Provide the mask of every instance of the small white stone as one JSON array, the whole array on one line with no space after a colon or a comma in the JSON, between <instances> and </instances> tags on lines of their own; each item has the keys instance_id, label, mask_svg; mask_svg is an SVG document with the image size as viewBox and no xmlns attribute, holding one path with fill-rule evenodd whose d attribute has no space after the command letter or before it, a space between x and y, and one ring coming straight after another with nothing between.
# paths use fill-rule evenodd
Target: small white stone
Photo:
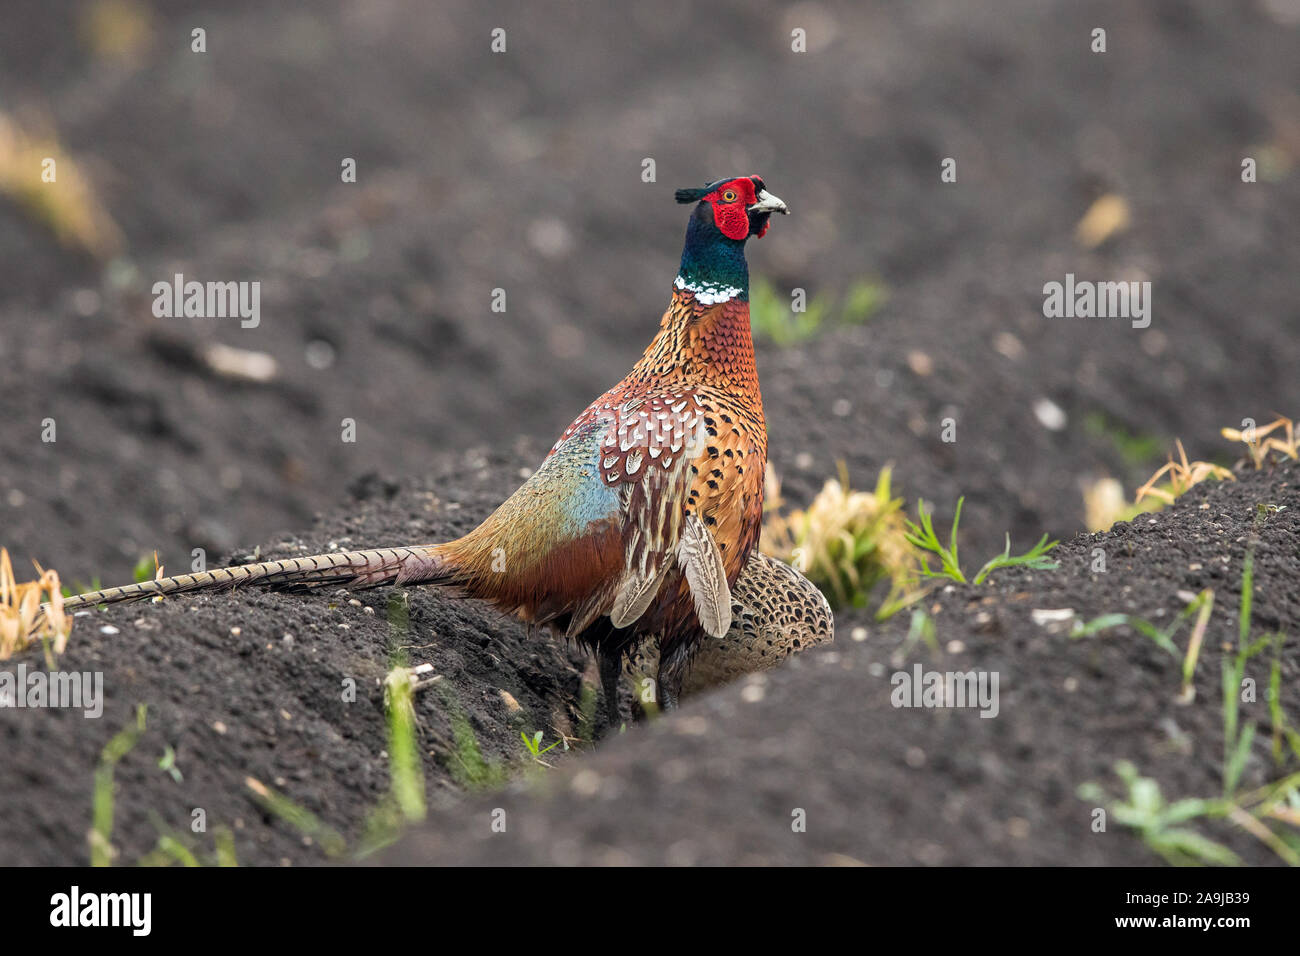
<instances>
[{"instance_id":1,"label":"small white stone","mask_svg":"<svg viewBox=\"0 0 1300 956\"><path fill-rule=\"evenodd\" d=\"M1043 397L1034 402L1033 411L1039 422L1050 431L1056 432L1064 429L1068 423L1068 417L1066 412L1048 398Z\"/></svg>"},{"instance_id":2,"label":"small white stone","mask_svg":"<svg viewBox=\"0 0 1300 956\"><path fill-rule=\"evenodd\" d=\"M1076 615L1072 608L1064 608L1060 609L1032 609L1031 618L1035 624L1042 626L1069 621Z\"/></svg>"}]
</instances>

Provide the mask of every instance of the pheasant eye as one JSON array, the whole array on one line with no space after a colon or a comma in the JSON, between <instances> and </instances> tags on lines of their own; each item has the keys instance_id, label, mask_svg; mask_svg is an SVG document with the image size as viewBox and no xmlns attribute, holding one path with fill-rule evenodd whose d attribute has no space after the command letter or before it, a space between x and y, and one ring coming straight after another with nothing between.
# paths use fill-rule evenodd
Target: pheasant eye
<instances>
[{"instance_id":1,"label":"pheasant eye","mask_svg":"<svg viewBox=\"0 0 1300 956\"><path fill-rule=\"evenodd\" d=\"M722 197L724 201L730 203L736 201L737 195L735 191L729 189L724 192Z\"/></svg>"}]
</instances>

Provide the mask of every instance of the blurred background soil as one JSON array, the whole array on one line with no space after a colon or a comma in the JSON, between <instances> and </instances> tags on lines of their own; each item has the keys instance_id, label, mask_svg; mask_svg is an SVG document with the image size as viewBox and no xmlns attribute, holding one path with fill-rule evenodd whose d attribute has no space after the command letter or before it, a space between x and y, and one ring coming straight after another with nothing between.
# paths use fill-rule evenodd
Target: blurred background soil
<instances>
[{"instance_id":1,"label":"blurred background soil","mask_svg":"<svg viewBox=\"0 0 1300 956\"><path fill-rule=\"evenodd\" d=\"M133 567L154 549L170 572L184 571L202 547L212 562L301 541L355 547L434 539L472 526L534 466L570 419L625 372L654 334L680 254L684 214L672 189L727 175L758 172L793 211L749 249L759 297L778 321L792 289L804 289L821 318L808 335L758 342L772 463L792 504L805 504L842 461L860 487L892 462L897 490L936 503L941 526L964 494L963 543L972 554L1083 529L1085 485L1117 477L1129 493L1163 461L1176 436L1191 456L1230 463L1236 452L1217 434L1300 409L1300 8L1292 1L478 4L403 0L313 3L11 0L0 32L0 544L85 585L129 582ZM256 758L185 737L192 760L208 760L225 817L238 816L243 775L320 774L320 809L357 821L358 808L384 790L382 709L363 719L316 703L299 753L272 734L276 711L254 682L263 675L255 648L301 631L303 618L335 632L328 599L243 596L111 613L118 626L153 613L161 630L122 649L184 660L182 678L151 657L109 663L113 645L86 625L82 652L105 667L130 667L138 683L118 683L112 713L92 728L42 715L3 718L24 799L52 808L20 859L71 862L83 848L91 769L105 740L148 699L165 721L153 731L174 743L236 700L267 709ZM519 730L574 718L581 659L530 642L522 629L426 595L412 596L487 747L511 748ZM1043 285L1071 274L1090 280L1151 280L1151 327L1139 331L1121 319L1044 319ZM261 322L153 317L151 286L177 274L196 280L261 282ZM382 603L319 676L383 675L394 645ZM250 862L297 858L298 839L267 819L242 851ZM141 769L138 813L122 829L134 853L154 838L146 809L156 770ZM524 697L531 724L496 716L503 687ZM336 765L311 748L330 734L359 735ZM1101 239L1079 224L1103 196L1112 215ZM220 640L244 615L252 636L234 655ZM262 692L296 687L295 656ZM444 707L425 697L421 713L451 736ZM58 184L39 183L40 158L58 157ZM1070 862L1066 841L1025 859ZM880 821L904 818L891 799L872 806ZM840 617L841 636L870 619L862 611ZM1089 51L1094 27L1107 30L1107 53ZM1241 182L1242 159L1256 159L1258 183ZM791 52L791 30L807 30L807 53ZM191 30L206 30L207 53L191 53ZM956 159L957 183L940 181L941 161ZM357 183L342 183L344 158L356 159ZM490 51L492 29L506 30L505 53ZM341 442L342 420L356 421L356 443ZM506 290L506 312L492 312L493 290ZM1032 765L1014 779L1035 795ZM642 182L643 160L655 160L655 181ZM39 754L67 753L40 772Z\"/></svg>"}]
</instances>

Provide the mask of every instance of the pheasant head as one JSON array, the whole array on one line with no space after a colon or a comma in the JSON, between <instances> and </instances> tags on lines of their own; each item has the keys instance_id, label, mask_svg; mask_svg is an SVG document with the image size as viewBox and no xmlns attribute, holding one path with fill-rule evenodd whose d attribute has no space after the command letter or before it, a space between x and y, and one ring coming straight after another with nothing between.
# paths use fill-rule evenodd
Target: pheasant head
<instances>
[{"instance_id":1,"label":"pheasant head","mask_svg":"<svg viewBox=\"0 0 1300 956\"><path fill-rule=\"evenodd\" d=\"M680 271L676 283L677 289L690 289L703 304L725 301L732 298L748 300L748 272L744 254L745 243L752 236L762 238L767 231L771 213L789 214L785 202L767 191L761 177L755 175L715 181L700 188L676 190L677 203L697 203L688 225Z\"/></svg>"}]
</instances>

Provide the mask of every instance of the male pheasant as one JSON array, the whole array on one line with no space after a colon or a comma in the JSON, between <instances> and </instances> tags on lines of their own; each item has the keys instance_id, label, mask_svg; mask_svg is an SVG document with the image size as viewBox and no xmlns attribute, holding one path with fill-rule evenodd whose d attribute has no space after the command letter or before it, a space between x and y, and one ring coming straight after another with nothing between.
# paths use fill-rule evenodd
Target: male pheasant
<instances>
[{"instance_id":1,"label":"male pheasant","mask_svg":"<svg viewBox=\"0 0 1300 956\"><path fill-rule=\"evenodd\" d=\"M617 719L618 679L623 658L647 637L658 638L657 698L666 709L676 706L691 653L704 638L724 639L732 629L732 591L759 541L767 440L749 323L746 240L766 234L771 214L789 212L756 175L676 191L678 203L695 203L670 303L655 339L625 378L591 404L563 433L537 471L474 531L448 543L335 553L218 569L78 595L64 604L74 607L252 583L290 590L333 585L434 584L448 586L530 622L544 623L595 650L599 660L608 718Z\"/></svg>"}]
</instances>

